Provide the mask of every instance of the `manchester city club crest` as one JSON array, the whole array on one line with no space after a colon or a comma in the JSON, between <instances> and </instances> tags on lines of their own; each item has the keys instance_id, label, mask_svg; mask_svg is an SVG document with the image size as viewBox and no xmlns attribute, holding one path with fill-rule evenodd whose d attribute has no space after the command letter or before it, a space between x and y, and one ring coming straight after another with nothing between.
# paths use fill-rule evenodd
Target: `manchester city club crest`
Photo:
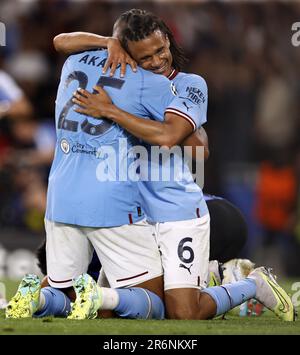
<instances>
[{"instance_id":1,"label":"manchester city club crest","mask_svg":"<svg viewBox=\"0 0 300 355\"><path fill-rule=\"evenodd\" d=\"M70 150L70 146L69 142L65 139L62 139L60 143L60 146L62 150L65 154L68 154Z\"/></svg>"}]
</instances>

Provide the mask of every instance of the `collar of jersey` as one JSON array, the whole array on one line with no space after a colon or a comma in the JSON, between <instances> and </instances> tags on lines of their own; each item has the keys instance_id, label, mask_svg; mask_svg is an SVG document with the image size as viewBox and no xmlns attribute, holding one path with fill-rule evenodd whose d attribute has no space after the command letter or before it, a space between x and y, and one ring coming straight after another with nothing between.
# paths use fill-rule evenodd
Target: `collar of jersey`
<instances>
[{"instance_id":1,"label":"collar of jersey","mask_svg":"<svg viewBox=\"0 0 300 355\"><path fill-rule=\"evenodd\" d=\"M174 69L173 69L167 78L170 80L172 80L177 76L178 72L178 70Z\"/></svg>"}]
</instances>

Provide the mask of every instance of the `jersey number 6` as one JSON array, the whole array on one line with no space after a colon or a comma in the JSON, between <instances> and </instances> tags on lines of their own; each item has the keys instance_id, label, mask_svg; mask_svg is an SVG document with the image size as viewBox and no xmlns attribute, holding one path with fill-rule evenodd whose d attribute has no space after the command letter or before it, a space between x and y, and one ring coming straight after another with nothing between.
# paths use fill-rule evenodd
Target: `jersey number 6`
<instances>
[{"instance_id":1,"label":"jersey number 6","mask_svg":"<svg viewBox=\"0 0 300 355\"><path fill-rule=\"evenodd\" d=\"M178 256L181 261L185 263L189 263L193 262L194 258L194 253L193 249L189 246L183 244L189 243L187 242L191 243L193 239L191 238L183 238L179 243L177 253L178 251ZM184 253L185 251L185 256L183 255Z\"/></svg>"}]
</instances>

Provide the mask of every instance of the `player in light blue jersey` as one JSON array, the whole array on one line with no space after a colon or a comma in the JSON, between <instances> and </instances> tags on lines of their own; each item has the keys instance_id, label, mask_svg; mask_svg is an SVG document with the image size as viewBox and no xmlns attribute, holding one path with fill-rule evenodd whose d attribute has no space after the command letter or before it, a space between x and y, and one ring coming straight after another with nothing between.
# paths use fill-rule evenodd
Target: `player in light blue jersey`
<instances>
[{"instance_id":1,"label":"player in light blue jersey","mask_svg":"<svg viewBox=\"0 0 300 355\"><path fill-rule=\"evenodd\" d=\"M55 156L49 177L48 198L46 218L52 221L88 227L113 227L136 222L144 218L140 206L136 184L127 179L127 166L131 163L126 155L120 159L128 159L125 163L117 161L115 163L111 160L110 170L101 176L101 164L109 150L116 153L125 148L121 146L122 142L128 150L138 141L130 136L121 127L106 120L101 121L86 117L84 118L73 110L72 94L79 87L84 87L90 91L97 84L107 88L113 95L120 105L130 111L141 112L140 106L143 101L142 91L149 89L155 82L147 83L147 73L139 72L135 77L135 81L128 79L135 74L129 72L126 79L117 79L99 75L99 68L103 67L107 56L106 51L99 51L85 52L69 57L65 63L62 72L56 102L56 119L57 141ZM167 96L160 101L167 106L168 100ZM153 95L151 99L154 103L158 97ZM136 98L135 100L123 100L127 97Z\"/></svg>"},{"instance_id":2,"label":"player in light blue jersey","mask_svg":"<svg viewBox=\"0 0 300 355\"><path fill-rule=\"evenodd\" d=\"M162 264L155 238L154 227L145 221L138 200L138 189L135 182L129 179L127 174L133 159L129 149L136 144L136 139L118 125L102 117L97 120L87 115L80 115L73 110L74 103L72 99L73 92L79 87L92 91L94 85L105 87L116 103L123 109L141 117L152 117L164 115L178 127L179 135L188 133L187 127L181 127L183 121L177 120L178 114L171 112L167 112L166 108L171 108L174 95L170 82L165 78L140 69L135 73L129 71L124 79L111 78L107 75L99 75L99 68L103 67L107 56L107 50L94 50L70 56L64 64L56 101L56 118L57 140L55 155L49 178L46 218L45 222L47 238L47 261L48 281L52 290L44 291L41 303L39 305L39 283L36 277L31 275L23 279L17 293L8 306L6 314L7 318L27 317L31 315L46 315L43 309L47 299L60 298L62 306L66 304L66 300L57 290L71 288L74 278L85 272L91 259L93 248L96 250L110 284L114 289L135 285L144 286L147 290L132 290L131 294L140 294L147 305L142 314L137 308L133 313L145 317L163 317L163 303L157 295L162 296ZM80 307L72 311L71 318L78 319L82 316ZM119 314L129 315L124 301L119 307ZM75 284L75 291L82 290L84 278ZM130 290L121 290L121 295L127 294ZM88 281L84 284L87 288L91 286ZM66 313L66 309L62 308L61 315ZM56 306L53 312L59 315Z\"/></svg>"},{"instance_id":3,"label":"player in light blue jersey","mask_svg":"<svg viewBox=\"0 0 300 355\"><path fill-rule=\"evenodd\" d=\"M207 286L210 223L208 210L200 187L195 183L187 165L183 162L185 171L183 177L178 180L161 181L143 180L139 181L139 189L141 196L143 208L150 223L157 223L155 233L159 248L162 255L162 263L164 271L164 281L165 299L168 316L172 318L206 318L210 311L208 307L197 304L197 297L199 289ZM105 92L98 88L99 94L93 95L86 90L80 89L73 101L82 108L75 108L76 111L98 117L102 117L98 110L106 110L105 116L123 127L132 134L152 145L147 147L149 153L153 146L165 146L172 147L181 142L206 121L207 95L207 89L205 81L198 76L196 81L200 82L202 93L201 100L194 103L190 100L188 91L184 96L177 95L166 110L176 114L176 120L169 120L163 116L157 114L150 120L143 120L138 116L126 113L118 108L116 102L113 104L102 101L99 109L99 103L95 99ZM154 161L152 157L149 163L152 175L153 170L163 169L168 162ZM147 42L144 48L140 45L143 41L138 41L135 49L137 54L148 53L149 46ZM169 62L167 57L159 66L168 67ZM159 31L158 40L164 40L164 36ZM203 295L201 301L206 304L207 295ZM190 110L187 114L186 103L189 102ZM143 63L143 59L137 63ZM160 69L153 72L160 72Z\"/></svg>"},{"instance_id":4,"label":"player in light blue jersey","mask_svg":"<svg viewBox=\"0 0 300 355\"><path fill-rule=\"evenodd\" d=\"M156 222L156 236L162 257L162 261L164 269L165 299L168 317L179 319L207 319L219 314L251 297L264 298L265 305L279 315L279 302L274 301L270 287L266 286L270 274L262 269L255 270L250 277L231 286L216 287L199 292L199 288L205 287L206 278L201 276L207 274L208 258L209 218L205 219L207 215L207 209L201 191L190 189L196 194L186 192L186 186L194 182L187 180L181 180L181 185L172 181L164 183L144 182L145 188L142 193L145 205L150 205L146 211L148 219ZM104 114L109 119L119 124L135 136L153 145L166 145L170 147L181 142L198 127L206 121L207 89L205 82L201 77L183 75L178 76L178 94L167 111L175 113L182 118L182 125L184 129L181 133L171 127L173 122L158 115L153 117L156 121L144 120L127 113L117 107L116 103L109 102L109 97L102 88L97 88L98 93L94 95L85 90L79 89L78 93L74 95L74 102L82 107L75 110L83 114L89 114L95 117L100 117ZM118 35L123 45L137 62L142 67L155 73L175 78L178 63L177 59L183 59L180 51L175 52L176 58L172 56L174 49L174 38L163 22L153 15L140 10L131 10L122 15L116 23L115 28L119 26ZM289 302L289 317L281 315L283 319L292 320L293 308L288 297L285 293L281 293ZM259 297L263 288L264 297Z\"/></svg>"}]
</instances>

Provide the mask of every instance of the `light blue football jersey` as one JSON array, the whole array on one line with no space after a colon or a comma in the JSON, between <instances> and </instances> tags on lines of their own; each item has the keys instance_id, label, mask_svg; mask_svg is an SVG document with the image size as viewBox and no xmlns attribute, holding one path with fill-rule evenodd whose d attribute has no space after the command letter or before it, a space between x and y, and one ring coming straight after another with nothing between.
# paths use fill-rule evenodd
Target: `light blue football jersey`
<instances>
[{"instance_id":1,"label":"light blue football jersey","mask_svg":"<svg viewBox=\"0 0 300 355\"><path fill-rule=\"evenodd\" d=\"M176 113L176 112L190 122L193 127L194 131L201 126L207 121L208 90L206 82L202 77L198 75L180 72L177 73L175 72L172 80L176 88L177 93L177 97L173 100L170 106L167 111Z\"/></svg>"},{"instance_id":2,"label":"light blue football jersey","mask_svg":"<svg viewBox=\"0 0 300 355\"><path fill-rule=\"evenodd\" d=\"M175 179L174 164L177 158L177 163L183 160L182 156L179 152L174 154L174 160L162 159L158 161L152 154L149 164L149 171L157 176L163 169L166 173L171 165L170 175L174 180L164 181L162 172L159 176L160 181L153 181L148 172L148 181L141 181L139 184L141 199L147 218L150 222L163 222L185 220L202 217L208 213L207 206L201 189L195 182L188 166L185 162L182 163L183 169L182 177ZM182 73L177 73L171 78L174 85L173 89L177 94L165 111L179 115L178 119L186 119L195 130L206 122L207 104L208 97L206 81L198 75ZM164 121L164 116L155 116L155 120ZM153 150L153 146L147 145L148 151Z\"/></svg>"},{"instance_id":3,"label":"light blue football jersey","mask_svg":"<svg viewBox=\"0 0 300 355\"><path fill-rule=\"evenodd\" d=\"M101 74L107 55L107 51L101 50L83 52L70 56L66 61L63 67L57 95L55 115L57 139L55 155L49 177L46 218L52 221L91 227L110 227L133 223L144 217L141 210L137 182L133 182L127 179L127 167L134 159L127 155L127 149L137 144L137 140L116 124L104 119L97 119L79 114L73 110L74 106L72 99L73 92L79 87L83 88L91 92L96 84L103 86L110 96L114 104L120 108L137 116L146 117L163 116L164 110L174 98L171 88L171 84L168 79L145 71L139 68L136 74L128 68L125 79L120 79L118 70L114 78Z\"/></svg>"}]
</instances>

